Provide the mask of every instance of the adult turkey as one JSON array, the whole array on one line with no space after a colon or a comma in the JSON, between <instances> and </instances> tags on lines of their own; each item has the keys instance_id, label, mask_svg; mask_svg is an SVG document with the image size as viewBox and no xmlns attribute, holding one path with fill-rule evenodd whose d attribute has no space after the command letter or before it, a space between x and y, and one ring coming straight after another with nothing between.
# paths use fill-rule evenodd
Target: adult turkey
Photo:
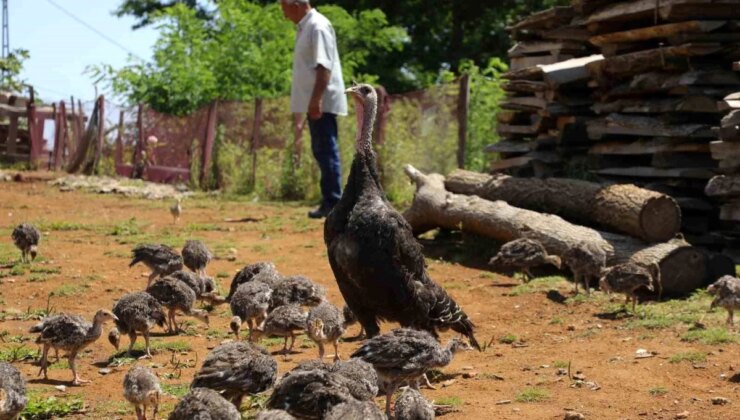
<instances>
[{"instance_id":1,"label":"adult turkey","mask_svg":"<svg viewBox=\"0 0 740 420\"><path fill-rule=\"evenodd\" d=\"M326 219L324 237L328 250L329 261L344 299L370 338L379 334L379 320L396 321L403 326L426 330L436 336L438 330L452 329L468 337L472 345L481 350L474 336L474 326L465 313L447 293L428 276L421 246L414 237L410 225L392 206L385 197L376 166L376 159L371 143L378 96L371 85L360 84L346 90L355 97L361 130L356 140L356 152L346 186L341 199Z\"/></svg>"}]
</instances>

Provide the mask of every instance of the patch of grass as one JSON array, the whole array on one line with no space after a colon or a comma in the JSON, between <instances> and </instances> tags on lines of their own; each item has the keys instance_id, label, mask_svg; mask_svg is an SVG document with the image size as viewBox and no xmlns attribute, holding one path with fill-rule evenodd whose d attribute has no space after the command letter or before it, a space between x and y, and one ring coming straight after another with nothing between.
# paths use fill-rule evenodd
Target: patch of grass
<instances>
[{"instance_id":1,"label":"patch of grass","mask_svg":"<svg viewBox=\"0 0 740 420\"><path fill-rule=\"evenodd\" d=\"M570 363L566 361L556 361L552 363L555 368L563 368L563 369L568 367Z\"/></svg>"},{"instance_id":2,"label":"patch of grass","mask_svg":"<svg viewBox=\"0 0 740 420\"><path fill-rule=\"evenodd\" d=\"M105 251L103 255L111 257L119 258L123 258L127 259L131 258L131 253L129 252L125 252L118 250L107 250L109 251Z\"/></svg>"},{"instance_id":3,"label":"patch of grass","mask_svg":"<svg viewBox=\"0 0 740 420\"><path fill-rule=\"evenodd\" d=\"M707 354L703 352L684 352L682 353L678 353L670 357L669 362L672 363L679 363L684 361L688 361L692 363L699 363L707 361Z\"/></svg>"},{"instance_id":4,"label":"patch of grass","mask_svg":"<svg viewBox=\"0 0 740 420\"><path fill-rule=\"evenodd\" d=\"M58 267L49 267L37 266L33 266L29 269L31 273L52 274L60 274L62 270Z\"/></svg>"},{"instance_id":5,"label":"patch of grass","mask_svg":"<svg viewBox=\"0 0 740 420\"><path fill-rule=\"evenodd\" d=\"M120 353L123 355L115 355L108 360L108 366L113 367L117 367L134 364L137 359L133 357L127 356L125 351Z\"/></svg>"},{"instance_id":6,"label":"patch of grass","mask_svg":"<svg viewBox=\"0 0 740 420\"><path fill-rule=\"evenodd\" d=\"M134 216L132 218L114 225L112 227L108 233L108 235L113 236L130 236L137 235L141 233L141 228L138 222Z\"/></svg>"},{"instance_id":7,"label":"patch of grass","mask_svg":"<svg viewBox=\"0 0 740 420\"><path fill-rule=\"evenodd\" d=\"M88 230L92 230L92 226L79 223L70 222L64 221L53 221L51 222L42 222L37 225L41 231L71 231Z\"/></svg>"},{"instance_id":8,"label":"patch of grass","mask_svg":"<svg viewBox=\"0 0 740 420\"><path fill-rule=\"evenodd\" d=\"M259 254L263 254L267 253L267 247L263 245L259 244L252 246L252 251Z\"/></svg>"},{"instance_id":9,"label":"patch of grass","mask_svg":"<svg viewBox=\"0 0 740 420\"><path fill-rule=\"evenodd\" d=\"M446 397L443 397L435 400L435 404L436 403L440 405L448 405L453 407L457 407L462 405L463 403L462 399L460 397L454 396L450 396Z\"/></svg>"},{"instance_id":10,"label":"patch of grass","mask_svg":"<svg viewBox=\"0 0 740 420\"><path fill-rule=\"evenodd\" d=\"M5 343L22 343L29 340L28 338L20 334L16 335L11 335L10 331L4 330L0 332L0 342Z\"/></svg>"},{"instance_id":11,"label":"patch of grass","mask_svg":"<svg viewBox=\"0 0 740 420\"><path fill-rule=\"evenodd\" d=\"M85 289L89 288L89 285L83 284L65 284L53 290L51 293L52 296L61 297L79 296L84 293Z\"/></svg>"},{"instance_id":12,"label":"patch of grass","mask_svg":"<svg viewBox=\"0 0 740 420\"><path fill-rule=\"evenodd\" d=\"M550 325L561 325L565 322L564 321L563 319L558 317L553 317L549 322Z\"/></svg>"},{"instance_id":13,"label":"patch of grass","mask_svg":"<svg viewBox=\"0 0 740 420\"><path fill-rule=\"evenodd\" d=\"M250 419L256 417L257 413L266 409L266 405L269 395L265 393L265 394L256 395L248 397L245 403L242 404L243 413L246 418Z\"/></svg>"},{"instance_id":14,"label":"patch of grass","mask_svg":"<svg viewBox=\"0 0 740 420\"><path fill-rule=\"evenodd\" d=\"M666 394L670 391L665 387L663 386L657 386L648 390L649 394L653 396L661 396Z\"/></svg>"},{"instance_id":15,"label":"patch of grass","mask_svg":"<svg viewBox=\"0 0 740 420\"><path fill-rule=\"evenodd\" d=\"M307 349L316 348L317 346L311 339L307 338L303 338L303 339L299 347L303 349Z\"/></svg>"},{"instance_id":16,"label":"patch of grass","mask_svg":"<svg viewBox=\"0 0 740 420\"><path fill-rule=\"evenodd\" d=\"M499 338L499 343L504 344L511 344L517 341L518 337L516 335L512 334L508 334Z\"/></svg>"},{"instance_id":17,"label":"patch of grass","mask_svg":"<svg viewBox=\"0 0 740 420\"><path fill-rule=\"evenodd\" d=\"M49 369L54 370L66 370L70 369L70 367L67 359L60 359L60 361L48 365Z\"/></svg>"},{"instance_id":18,"label":"patch of grass","mask_svg":"<svg viewBox=\"0 0 740 420\"><path fill-rule=\"evenodd\" d=\"M515 287L510 291L509 296L519 296L525 294L535 293L557 289L567 283L566 277L558 276L548 276L544 277L536 278L527 283L524 283Z\"/></svg>"},{"instance_id":19,"label":"patch of grass","mask_svg":"<svg viewBox=\"0 0 740 420\"><path fill-rule=\"evenodd\" d=\"M721 313L715 313L707 314L706 311L709 308L712 297L707 294L705 290L699 290L687 299L678 299L655 303L648 305L638 305L637 310L637 314L634 319L628 322L627 328L666 329L681 324L692 325L700 320L705 323L721 323L722 317Z\"/></svg>"},{"instance_id":20,"label":"patch of grass","mask_svg":"<svg viewBox=\"0 0 740 420\"><path fill-rule=\"evenodd\" d=\"M82 399L78 397L72 396L65 398L57 398L52 396L45 398L31 398L21 415L23 419L30 420L44 420L63 417L80 412L85 407Z\"/></svg>"},{"instance_id":21,"label":"patch of grass","mask_svg":"<svg viewBox=\"0 0 740 420\"><path fill-rule=\"evenodd\" d=\"M37 273L30 275L27 281L30 283L40 283L45 282L48 280L49 276L45 274Z\"/></svg>"},{"instance_id":22,"label":"patch of grass","mask_svg":"<svg viewBox=\"0 0 740 420\"><path fill-rule=\"evenodd\" d=\"M271 337L267 338L262 338L260 341L260 345L264 346L265 347L269 347L279 345L283 345L285 341L284 338L280 337Z\"/></svg>"},{"instance_id":23,"label":"patch of grass","mask_svg":"<svg viewBox=\"0 0 740 420\"><path fill-rule=\"evenodd\" d=\"M222 279L225 278L229 278L231 277L230 273L226 272L219 272L216 274L216 278Z\"/></svg>"},{"instance_id":24,"label":"patch of grass","mask_svg":"<svg viewBox=\"0 0 740 420\"><path fill-rule=\"evenodd\" d=\"M25 275L25 267L21 264L17 264L13 266L9 272L10 276L20 276Z\"/></svg>"},{"instance_id":25,"label":"patch of grass","mask_svg":"<svg viewBox=\"0 0 740 420\"><path fill-rule=\"evenodd\" d=\"M152 340L150 344L151 350L166 350L176 352L188 352L192 350L192 346L188 342L184 341L175 341L167 342L169 341ZM134 347L135 350L144 351L144 343L137 343Z\"/></svg>"},{"instance_id":26,"label":"patch of grass","mask_svg":"<svg viewBox=\"0 0 740 420\"><path fill-rule=\"evenodd\" d=\"M682 341L691 342L698 342L709 345L726 344L738 342L738 337L734 334L730 333L726 328L720 327L716 328L704 329L699 329L686 332L681 338Z\"/></svg>"},{"instance_id":27,"label":"patch of grass","mask_svg":"<svg viewBox=\"0 0 740 420\"><path fill-rule=\"evenodd\" d=\"M525 389L519 394L517 396L515 400L522 403L527 403L540 402L548 399L549 395L547 391L541 388L531 387Z\"/></svg>"},{"instance_id":28,"label":"patch of grass","mask_svg":"<svg viewBox=\"0 0 740 420\"><path fill-rule=\"evenodd\" d=\"M183 383L181 384L162 384L162 389L164 392L177 398L181 398L189 392L190 388L190 383Z\"/></svg>"},{"instance_id":29,"label":"patch of grass","mask_svg":"<svg viewBox=\"0 0 740 420\"><path fill-rule=\"evenodd\" d=\"M584 294L586 293L577 293L579 294L570 297L566 299L566 304L580 304L585 303L591 300L591 296Z\"/></svg>"},{"instance_id":30,"label":"patch of grass","mask_svg":"<svg viewBox=\"0 0 740 420\"><path fill-rule=\"evenodd\" d=\"M37 358L39 354L38 350L21 345L22 346L12 346L14 347L0 349L0 361L2 361L10 363Z\"/></svg>"},{"instance_id":31,"label":"patch of grass","mask_svg":"<svg viewBox=\"0 0 740 420\"><path fill-rule=\"evenodd\" d=\"M228 231L228 228L219 226L219 225L211 223L189 223L184 229L191 232L196 231Z\"/></svg>"}]
</instances>

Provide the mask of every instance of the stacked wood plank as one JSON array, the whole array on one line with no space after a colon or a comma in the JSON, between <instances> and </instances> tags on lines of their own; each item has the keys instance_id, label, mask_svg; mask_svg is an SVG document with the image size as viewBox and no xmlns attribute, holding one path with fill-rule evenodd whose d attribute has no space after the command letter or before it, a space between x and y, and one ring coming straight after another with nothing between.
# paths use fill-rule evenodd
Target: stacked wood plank
<instances>
[{"instance_id":1,"label":"stacked wood plank","mask_svg":"<svg viewBox=\"0 0 740 420\"><path fill-rule=\"evenodd\" d=\"M512 36L518 43L536 38L541 43L545 34L570 34L584 45L582 56L564 57L558 62L547 61L535 66L533 60L512 56L512 70L507 74L509 98L503 107L512 111L500 116L502 142L487 149L502 154L503 161L494 162L493 169L507 169L524 164L532 165L536 171L508 170L517 175L537 175L587 178L607 183L630 183L673 196L681 207L684 233L691 243L715 248L740 247L740 230L735 236L733 225L723 222L740 220L740 191L722 196L721 209L715 196L708 197L707 182L717 174L737 175L740 168L740 92L740 73L733 72L733 66L740 68L740 0L636 0L626 1L572 0L572 7L536 14L511 27ZM545 171L537 171L534 164L544 152L554 157ZM529 131L512 133L510 120L530 122ZM559 82L549 75L558 70L575 78ZM740 185L740 179L722 180L722 185ZM522 55L524 50L515 46L510 53Z\"/></svg>"},{"instance_id":2,"label":"stacked wood plank","mask_svg":"<svg viewBox=\"0 0 740 420\"><path fill-rule=\"evenodd\" d=\"M528 17L509 28L511 35L517 42L508 52L512 67L505 77L508 81L504 87L507 92L507 98L498 117L498 132L503 140L487 149L490 152L500 153L502 158L493 164L493 170L518 169L518 173L534 173L539 176L552 174L551 168L562 165L562 158L556 147L572 121L591 114L590 90L587 84L589 78L585 65L602 57L593 54L588 42L588 33L583 25L571 25L577 13L573 7L557 7Z\"/></svg>"}]
</instances>

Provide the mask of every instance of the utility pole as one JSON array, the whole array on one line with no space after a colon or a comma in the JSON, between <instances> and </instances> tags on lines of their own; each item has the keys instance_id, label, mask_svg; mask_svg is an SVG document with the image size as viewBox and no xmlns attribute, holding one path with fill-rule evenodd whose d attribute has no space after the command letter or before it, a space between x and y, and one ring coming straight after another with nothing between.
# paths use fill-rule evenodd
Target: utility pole
<instances>
[{"instance_id":1,"label":"utility pole","mask_svg":"<svg viewBox=\"0 0 740 420\"><path fill-rule=\"evenodd\" d=\"M8 0L2 0L2 60L5 61L8 57L10 52L9 43L9 27L8 4ZM7 81L8 73L8 69L3 65L2 72L2 84L5 84Z\"/></svg>"}]
</instances>

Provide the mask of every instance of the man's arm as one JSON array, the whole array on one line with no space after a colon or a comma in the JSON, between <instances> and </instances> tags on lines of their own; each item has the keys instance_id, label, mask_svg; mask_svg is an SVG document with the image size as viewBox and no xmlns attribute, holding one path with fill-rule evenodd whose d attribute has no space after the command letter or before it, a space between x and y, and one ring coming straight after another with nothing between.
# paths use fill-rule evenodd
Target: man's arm
<instances>
[{"instance_id":1,"label":"man's arm","mask_svg":"<svg viewBox=\"0 0 740 420\"><path fill-rule=\"evenodd\" d=\"M320 118L322 114L322 99L331 77L331 71L319 64L316 68L316 78L308 110L309 119L316 120Z\"/></svg>"}]
</instances>

